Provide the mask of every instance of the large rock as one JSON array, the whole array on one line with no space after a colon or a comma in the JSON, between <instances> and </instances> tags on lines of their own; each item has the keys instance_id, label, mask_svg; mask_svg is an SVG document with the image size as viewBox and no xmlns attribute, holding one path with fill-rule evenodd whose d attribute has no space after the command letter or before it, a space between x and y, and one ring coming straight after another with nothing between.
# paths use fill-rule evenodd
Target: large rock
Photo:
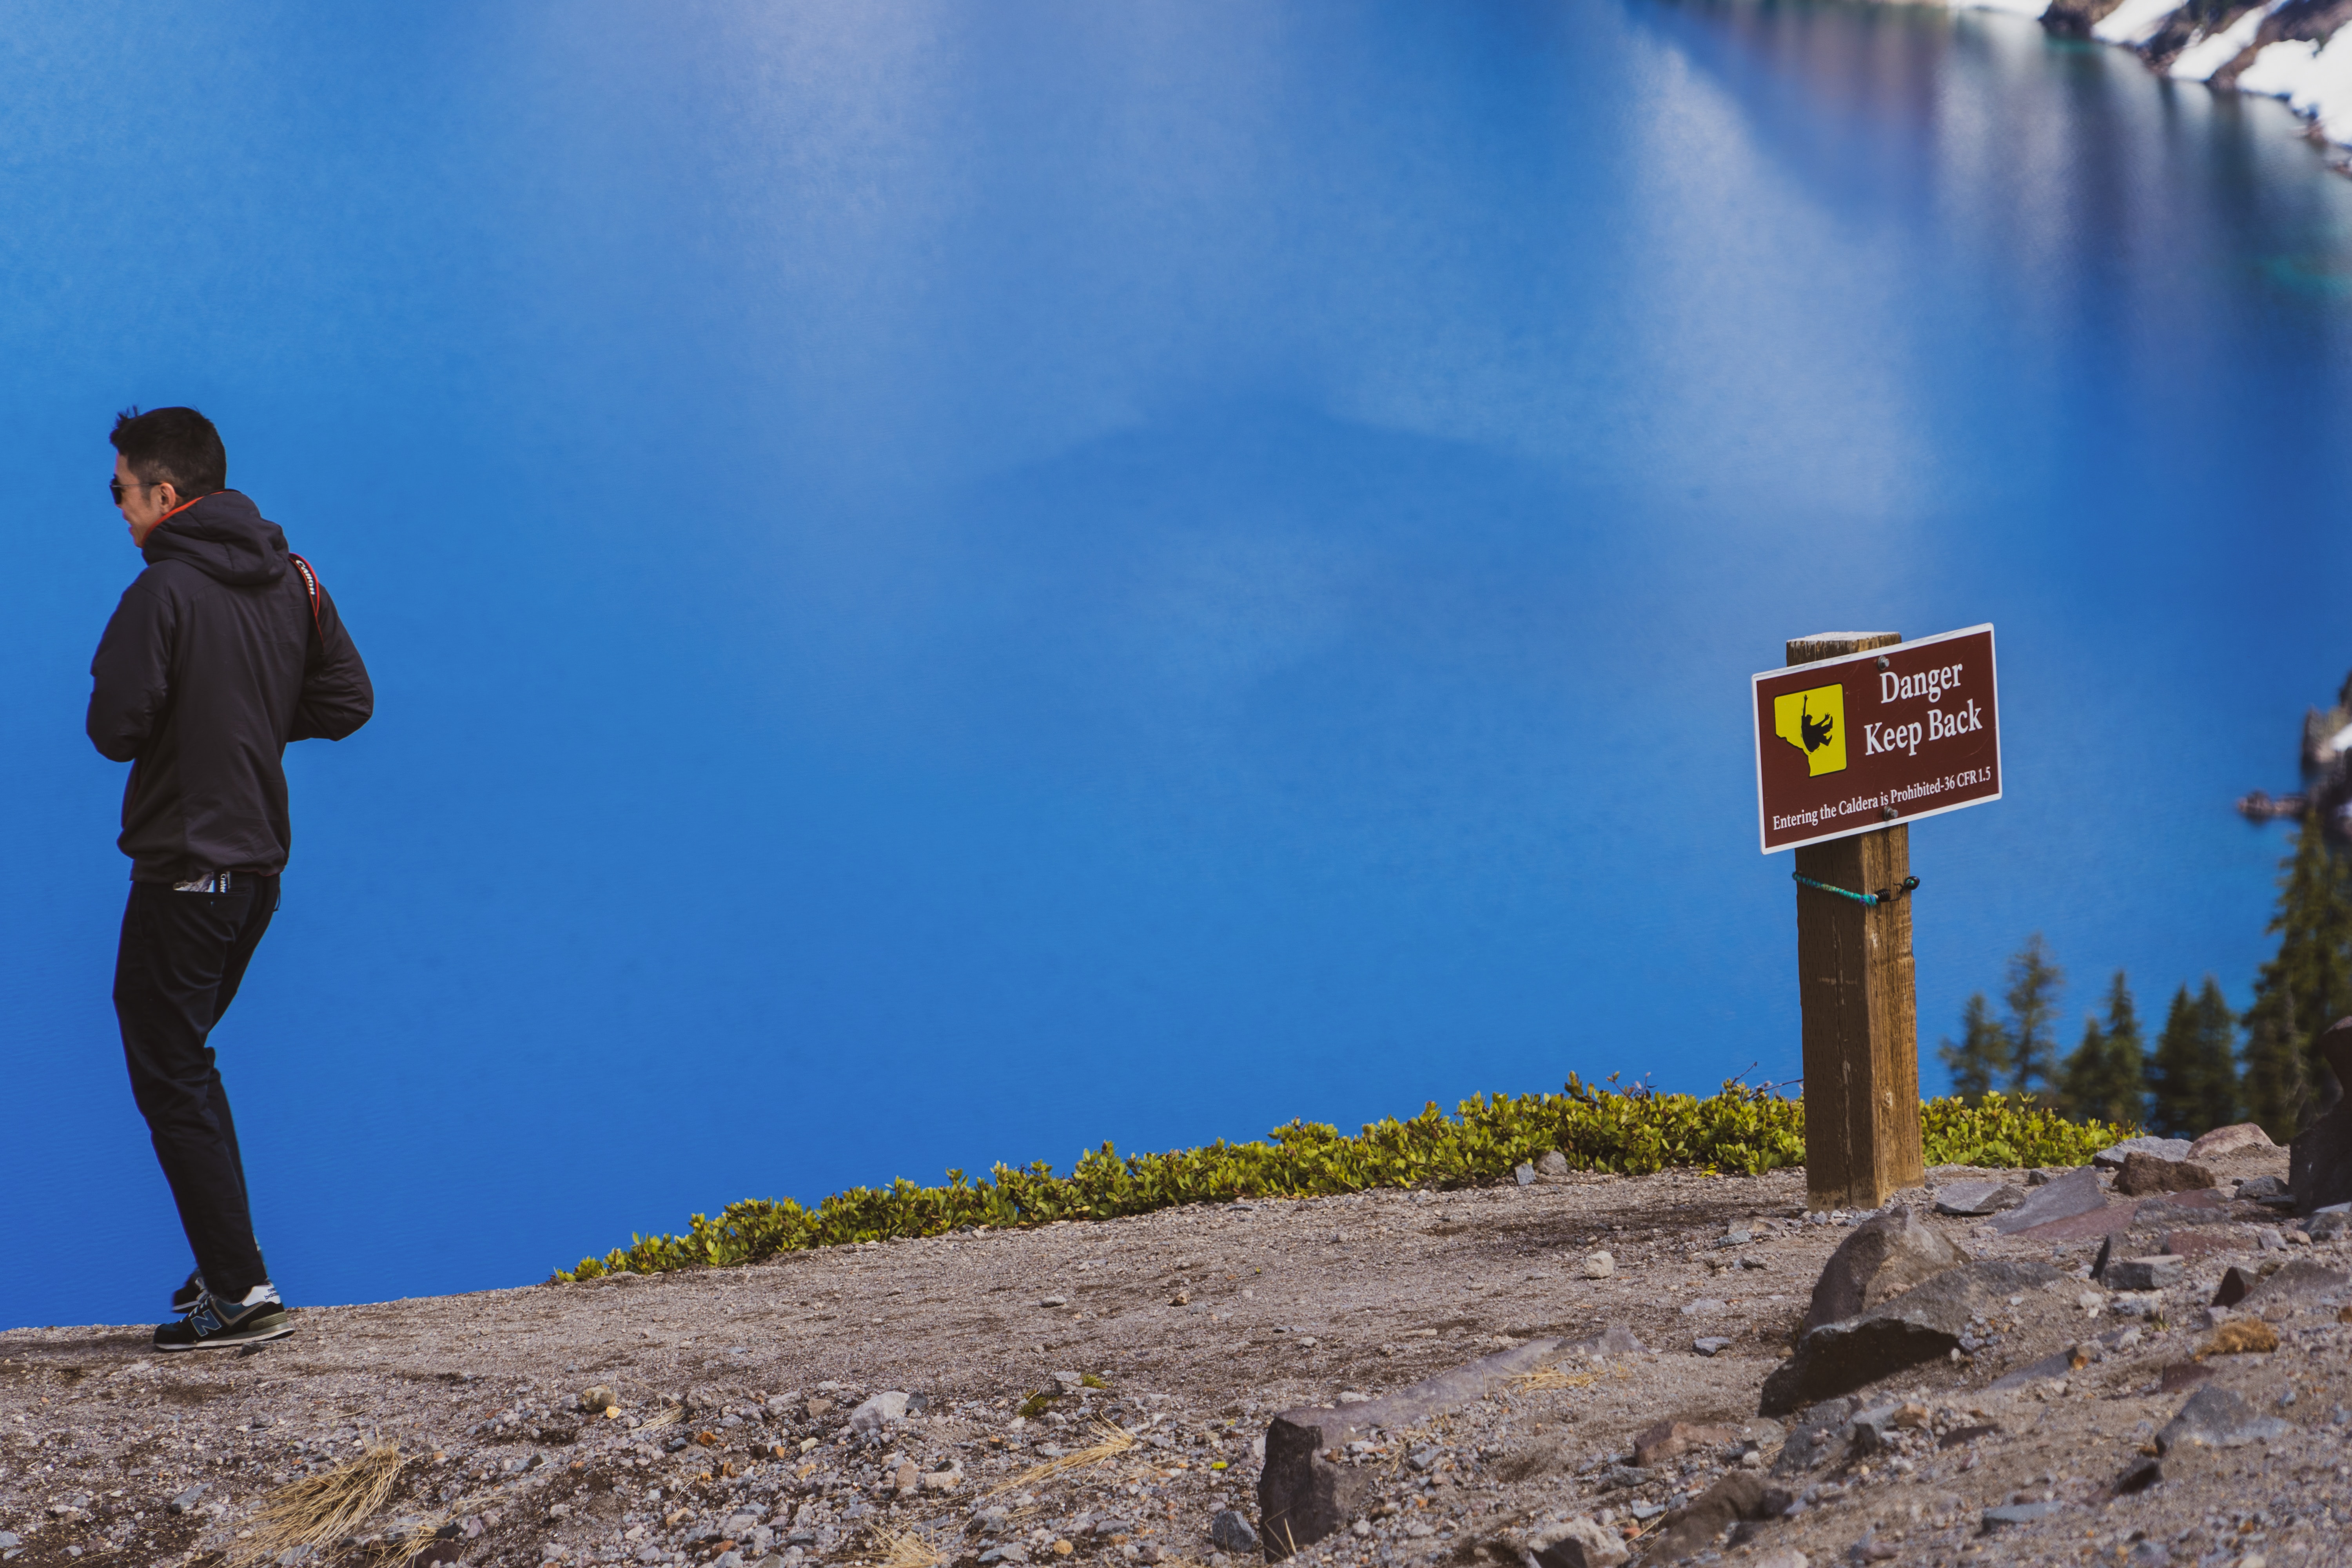
<instances>
[{"instance_id":1,"label":"large rock","mask_svg":"<svg viewBox=\"0 0 2352 1568\"><path fill-rule=\"evenodd\" d=\"M2209 1168L2185 1160L2168 1160L2143 1152L2135 1152L2128 1156L2115 1177L2114 1190L2125 1196L2140 1196L2216 1187L2218 1179Z\"/></svg>"},{"instance_id":2,"label":"large rock","mask_svg":"<svg viewBox=\"0 0 2352 1568\"><path fill-rule=\"evenodd\" d=\"M1355 1519L1383 1472L1327 1458L1326 1455L1380 1429L1402 1432L1468 1404L1571 1352L1597 1356L1638 1353L1643 1348L1629 1331L1614 1325L1600 1334L1579 1340L1538 1339L1480 1359L1372 1400L1333 1407L1299 1407L1278 1413L1267 1427L1258 1490L1260 1531L1265 1558L1276 1562L1345 1528Z\"/></svg>"},{"instance_id":3,"label":"large rock","mask_svg":"<svg viewBox=\"0 0 2352 1568\"><path fill-rule=\"evenodd\" d=\"M2189 1158L2192 1144L2190 1140L2142 1136L2123 1141L2094 1154L2091 1161L2095 1167L2111 1169L2119 1168L2132 1152L2145 1152L2161 1159L2178 1161Z\"/></svg>"},{"instance_id":4,"label":"large rock","mask_svg":"<svg viewBox=\"0 0 2352 1568\"><path fill-rule=\"evenodd\" d=\"M1941 1272L1914 1289L1859 1316L1804 1331L1793 1354L1765 1380L1759 1413L1777 1416L1810 1403L1851 1392L1910 1367L1948 1356L1968 1329L1971 1313L1995 1310L2010 1295L2039 1288L2060 1277L2057 1269L2042 1263L1981 1260Z\"/></svg>"},{"instance_id":5,"label":"large rock","mask_svg":"<svg viewBox=\"0 0 2352 1568\"><path fill-rule=\"evenodd\" d=\"M1799 1332L1858 1315L1944 1271L1969 1262L1969 1255L1921 1221L1908 1207L1897 1205L1857 1226L1832 1254L1817 1280Z\"/></svg>"},{"instance_id":6,"label":"large rock","mask_svg":"<svg viewBox=\"0 0 2352 1568\"><path fill-rule=\"evenodd\" d=\"M2281 1436L2293 1429L2285 1420L2261 1415L2237 1391L2210 1384L2193 1393L2170 1422L2156 1435L2155 1444L2162 1455L2186 1445L2236 1447Z\"/></svg>"},{"instance_id":7,"label":"large rock","mask_svg":"<svg viewBox=\"0 0 2352 1568\"><path fill-rule=\"evenodd\" d=\"M1937 1213L1964 1217L1982 1216L2014 1208L2025 1201L2025 1189L2000 1181L1960 1181L1944 1184L1936 1190L1936 1209Z\"/></svg>"},{"instance_id":8,"label":"large rock","mask_svg":"<svg viewBox=\"0 0 2352 1568\"><path fill-rule=\"evenodd\" d=\"M2288 1262L2253 1285L2243 1299L2251 1302L2262 1304L2305 1296L2340 1292L2352 1283L2352 1277L2311 1259L2300 1258Z\"/></svg>"},{"instance_id":9,"label":"large rock","mask_svg":"<svg viewBox=\"0 0 2352 1568\"><path fill-rule=\"evenodd\" d=\"M2298 1207L2306 1212L2352 1200L2352 1092L2340 1096L2333 1109L2318 1118L2290 1143L2290 1185ZM2337 1021L2320 1037L2316 1048L2341 1085L2352 1089L2352 1017Z\"/></svg>"},{"instance_id":10,"label":"large rock","mask_svg":"<svg viewBox=\"0 0 2352 1568\"><path fill-rule=\"evenodd\" d=\"M2276 1147L2274 1142L2258 1123L2242 1122L2211 1130L2193 1141L2187 1158L2200 1161L2243 1150ZM2330 1027L2329 1036L2352 1025L2352 1019L2346 1019ZM2326 1036L2322 1036L2321 1049L2325 1052Z\"/></svg>"},{"instance_id":11,"label":"large rock","mask_svg":"<svg viewBox=\"0 0 2352 1568\"><path fill-rule=\"evenodd\" d=\"M2095 1170L2086 1165L2069 1172L2032 1191L2021 1205L1997 1216L1991 1223L2001 1234L2015 1234L2050 1222L2071 1218L2105 1208L2107 1200Z\"/></svg>"}]
</instances>

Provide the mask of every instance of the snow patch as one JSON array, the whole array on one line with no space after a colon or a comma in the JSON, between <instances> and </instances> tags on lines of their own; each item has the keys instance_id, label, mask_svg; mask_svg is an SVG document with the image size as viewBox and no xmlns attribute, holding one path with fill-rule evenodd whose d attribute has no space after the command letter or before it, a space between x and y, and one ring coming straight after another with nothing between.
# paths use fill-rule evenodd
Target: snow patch
<instances>
[{"instance_id":1,"label":"snow patch","mask_svg":"<svg viewBox=\"0 0 2352 1568\"><path fill-rule=\"evenodd\" d=\"M2241 91L2286 100L2294 110L2315 120L2324 136L2338 143L2352 143L2352 26L2340 29L2323 45L2305 41L2283 41L2264 47L2236 83Z\"/></svg>"},{"instance_id":2,"label":"snow patch","mask_svg":"<svg viewBox=\"0 0 2352 1568\"><path fill-rule=\"evenodd\" d=\"M2093 36L2105 42L2130 46L2139 45L2154 36L2179 5L2179 0L2123 0L2121 5L2092 26Z\"/></svg>"},{"instance_id":3,"label":"snow patch","mask_svg":"<svg viewBox=\"0 0 2352 1568\"><path fill-rule=\"evenodd\" d=\"M2167 72L2175 79L2205 81L2252 45L2263 21L2286 0L2273 0L2271 5L2249 10L2223 31L2202 37L2182 51Z\"/></svg>"}]
</instances>

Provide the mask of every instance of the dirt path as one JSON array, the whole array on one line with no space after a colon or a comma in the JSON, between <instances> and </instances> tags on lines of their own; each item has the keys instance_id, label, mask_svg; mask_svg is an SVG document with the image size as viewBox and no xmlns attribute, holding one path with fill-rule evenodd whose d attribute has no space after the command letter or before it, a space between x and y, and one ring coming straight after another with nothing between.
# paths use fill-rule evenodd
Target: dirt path
<instances>
[{"instance_id":1,"label":"dirt path","mask_svg":"<svg viewBox=\"0 0 2352 1568\"><path fill-rule=\"evenodd\" d=\"M2352 1335L2330 1297L2274 1313L2281 1349L2206 1363L2290 1426L2265 1442L2168 1457L2161 1483L2117 1500L2112 1485L2186 1396L2158 1384L2208 1335L2196 1318L2224 1267L2276 1261L2259 1233L2277 1222L2247 1204L2200 1215L2217 1245L2131 1342L2066 1375L1990 1392L1999 1376L2126 1322L2084 1306L2092 1242L2009 1241L1966 1219L1932 1222L1974 1256L2055 1262L2066 1277L1993 1325L1974 1361L1898 1378L1871 1397L1915 1400L1923 1418L1868 1457L1845 1443L1804 1466L1757 1402L1843 1226L1806 1220L1800 1172L1748 1180L1679 1173L1436 1194L1384 1193L831 1249L743 1269L301 1311L294 1339L245 1352L156 1357L141 1329L17 1330L0 1335L0 1555L18 1568L201 1563L254 1549L257 1510L274 1489L395 1442L405 1458L391 1501L313 1562L388 1562L388 1535L442 1528L419 1562L497 1564L877 1561L896 1542L899 1563L1213 1560L1212 1521L1227 1509L1256 1520L1255 1444L1277 1409L1386 1392L1510 1343L1626 1326L1645 1351L1570 1366L1355 1456L1381 1472L1363 1526L1309 1549L1304 1564L1516 1562L1527 1530L1580 1514L1655 1541L1661 1510L1738 1468L1765 1471L1802 1507L1705 1549L1738 1563L1793 1548L1824 1563L1863 1542L1899 1563L2107 1561L2347 1562ZM1727 1428L1693 1452L1642 1469L1624 1465L1635 1432L1667 1415ZM907 1415L857 1435L848 1418L872 1394L915 1395ZM1987 1534L1982 1510L2048 1495L2046 1516ZM1109 1431L1124 1448L1042 1479L1018 1478L1086 1451ZM2240 1159L2229 1176L2284 1169L2275 1152ZM614 1416L578 1408L590 1386L609 1390ZM1586 1279L1588 1255L1606 1248L1614 1277ZM2284 1249L2342 1268L2339 1247Z\"/></svg>"}]
</instances>

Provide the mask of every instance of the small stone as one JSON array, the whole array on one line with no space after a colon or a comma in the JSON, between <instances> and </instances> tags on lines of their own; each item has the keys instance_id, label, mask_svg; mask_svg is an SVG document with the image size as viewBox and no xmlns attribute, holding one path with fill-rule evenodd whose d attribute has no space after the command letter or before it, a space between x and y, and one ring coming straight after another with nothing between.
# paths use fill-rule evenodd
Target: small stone
<instances>
[{"instance_id":1,"label":"small stone","mask_svg":"<svg viewBox=\"0 0 2352 1568\"><path fill-rule=\"evenodd\" d=\"M1059 1308L1067 1305L1066 1298L1060 1296L1048 1296L1039 1300L1036 1304L1042 1308Z\"/></svg>"},{"instance_id":2,"label":"small stone","mask_svg":"<svg viewBox=\"0 0 2352 1568\"><path fill-rule=\"evenodd\" d=\"M2177 1255L2162 1254L2111 1261L2105 1273L2105 1282L2112 1290L2124 1291L2160 1290L2179 1285L2185 1278L2186 1259Z\"/></svg>"},{"instance_id":3,"label":"small stone","mask_svg":"<svg viewBox=\"0 0 2352 1568\"><path fill-rule=\"evenodd\" d=\"M1222 1551L1236 1554L1259 1552L1260 1542L1257 1532L1248 1518L1237 1510L1226 1510L1218 1513L1212 1521L1209 1533L1213 1544Z\"/></svg>"},{"instance_id":4,"label":"small stone","mask_svg":"<svg viewBox=\"0 0 2352 1568\"><path fill-rule=\"evenodd\" d=\"M2115 1177L2114 1189L2119 1195L2137 1196L2212 1188L2219 1184L2213 1173L2205 1166L2185 1161L2168 1161L2141 1151L2129 1154Z\"/></svg>"},{"instance_id":5,"label":"small stone","mask_svg":"<svg viewBox=\"0 0 2352 1568\"><path fill-rule=\"evenodd\" d=\"M2064 1505L2055 1501L2042 1501L2033 1503L2009 1505L1984 1510L1980 1516L1980 1527L1985 1533L1991 1533L2002 1528L2036 1522L2061 1511Z\"/></svg>"},{"instance_id":6,"label":"small stone","mask_svg":"<svg viewBox=\"0 0 2352 1568\"><path fill-rule=\"evenodd\" d=\"M851 1415L848 1425L853 1434L866 1441L877 1441L887 1427L903 1422L908 1411L909 1395L900 1391L888 1391L876 1394L860 1404Z\"/></svg>"},{"instance_id":7,"label":"small stone","mask_svg":"<svg viewBox=\"0 0 2352 1568\"><path fill-rule=\"evenodd\" d=\"M1626 1562L1631 1552L1619 1534L1591 1519L1580 1517L1536 1533L1528 1542L1528 1553L1540 1568L1616 1568Z\"/></svg>"},{"instance_id":8,"label":"small stone","mask_svg":"<svg viewBox=\"0 0 2352 1568\"><path fill-rule=\"evenodd\" d=\"M1051 1550L1055 1556L1066 1557L1072 1554L1076 1549L1074 1543L1066 1539L1057 1539L1053 1542Z\"/></svg>"},{"instance_id":9,"label":"small stone","mask_svg":"<svg viewBox=\"0 0 2352 1568\"><path fill-rule=\"evenodd\" d=\"M196 1483L173 1497L167 1505L168 1510L173 1515L183 1514L194 1508L207 1488L207 1483Z\"/></svg>"},{"instance_id":10,"label":"small stone","mask_svg":"<svg viewBox=\"0 0 2352 1568\"><path fill-rule=\"evenodd\" d=\"M1640 1433L1633 1439L1633 1465L1643 1469L1652 1468L1696 1449L1719 1447L1738 1440L1738 1433L1725 1426L1695 1425L1675 1420L1661 1420Z\"/></svg>"},{"instance_id":11,"label":"small stone","mask_svg":"<svg viewBox=\"0 0 2352 1568\"><path fill-rule=\"evenodd\" d=\"M1524 1187L1535 1184L1538 1179L1538 1173L1534 1165L1530 1163L1522 1163L1515 1167L1514 1175L1517 1184Z\"/></svg>"},{"instance_id":12,"label":"small stone","mask_svg":"<svg viewBox=\"0 0 2352 1568\"><path fill-rule=\"evenodd\" d=\"M2132 1495L2145 1490L2162 1480L2163 1477L2160 1461L2155 1458L2144 1456L2126 1468L2115 1483L2117 1495Z\"/></svg>"},{"instance_id":13,"label":"small stone","mask_svg":"<svg viewBox=\"0 0 2352 1568\"><path fill-rule=\"evenodd\" d=\"M1587 1279L1602 1279L1613 1277L1614 1269L1612 1255L1604 1249L1589 1255L1582 1262L1582 1274Z\"/></svg>"},{"instance_id":14,"label":"small stone","mask_svg":"<svg viewBox=\"0 0 2352 1568\"><path fill-rule=\"evenodd\" d=\"M1724 1300L1709 1298L1700 1298L1685 1303L1679 1309L1682 1314L1687 1316L1710 1315L1727 1310L1727 1305Z\"/></svg>"},{"instance_id":15,"label":"small stone","mask_svg":"<svg viewBox=\"0 0 2352 1568\"><path fill-rule=\"evenodd\" d=\"M2260 1126L2252 1122L2242 1122L2211 1130L2192 1142L2187 1158L2194 1160L2202 1160L2250 1148L2273 1148L2277 1146Z\"/></svg>"},{"instance_id":16,"label":"small stone","mask_svg":"<svg viewBox=\"0 0 2352 1568\"><path fill-rule=\"evenodd\" d=\"M2259 1281L2259 1277L2241 1267L2233 1266L2225 1270L2211 1303L2215 1307L2234 1307L2243 1300Z\"/></svg>"},{"instance_id":17,"label":"small stone","mask_svg":"<svg viewBox=\"0 0 2352 1568\"><path fill-rule=\"evenodd\" d=\"M1353 1521L1349 1528L1349 1532L1359 1538L1366 1538L1371 1534L1371 1527L1367 1520L1360 1518Z\"/></svg>"},{"instance_id":18,"label":"small stone","mask_svg":"<svg viewBox=\"0 0 2352 1568\"><path fill-rule=\"evenodd\" d=\"M2263 1175L2240 1181L2236 1185L2235 1196L2246 1200L2258 1200L2278 1196L2288 1192L2287 1184L2280 1177L2273 1175Z\"/></svg>"},{"instance_id":19,"label":"small stone","mask_svg":"<svg viewBox=\"0 0 2352 1568\"><path fill-rule=\"evenodd\" d=\"M1548 1182L1565 1181L1570 1173L1570 1163L1563 1152L1556 1150L1545 1152L1536 1163L1538 1179Z\"/></svg>"},{"instance_id":20,"label":"small stone","mask_svg":"<svg viewBox=\"0 0 2352 1568\"><path fill-rule=\"evenodd\" d=\"M1810 1568L1810 1561L1804 1552L1791 1548L1768 1552L1749 1562L1748 1568Z\"/></svg>"},{"instance_id":21,"label":"small stone","mask_svg":"<svg viewBox=\"0 0 2352 1568\"><path fill-rule=\"evenodd\" d=\"M601 1413L617 1403L613 1391L609 1386L600 1384L591 1386L578 1395L579 1408L585 1412Z\"/></svg>"},{"instance_id":22,"label":"small stone","mask_svg":"<svg viewBox=\"0 0 2352 1568\"><path fill-rule=\"evenodd\" d=\"M1721 1337L1702 1337L1693 1341L1693 1349L1696 1353L1710 1358L1732 1347L1734 1342L1731 1339Z\"/></svg>"},{"instance_id":23,"label":"small stone","mask_svg":"<svg viewBox=\"0 0 2352 1568\"><path fill-rule=\"evenodd\" d=\"M2270 1251L2284 1250L2286 1245L2283 1233L2276 1227L2265 1226L2255 1229L2254 1237L2258 1250Z\"/></svg>"},{"instance_id":24,"label":"small stone","mask_svg":"<svg viewBox=\"0 0 2352 1568\"><path fill-rule=\"evenodd\" d=\"M2237 1391L2210 1384L2194 1392L2154 1440L2160 1455L2167 1455L2184 1444L2229 1447L2281 1436L2293 1429L2283 1418L2259 1415Z\"/></svg>"},{"instance_id":25,"label":"small stone","mask_svg":"<svg viewBox=\"0 0 2352 1568\"><path fill-rule=\"evenodd\" d=\"M2151 1539L2136 1542L2125 1561L2135 1568L2170 1568L2173 1560L2169 1547L2164 1542Z\"/></svg>"}]
</instances>

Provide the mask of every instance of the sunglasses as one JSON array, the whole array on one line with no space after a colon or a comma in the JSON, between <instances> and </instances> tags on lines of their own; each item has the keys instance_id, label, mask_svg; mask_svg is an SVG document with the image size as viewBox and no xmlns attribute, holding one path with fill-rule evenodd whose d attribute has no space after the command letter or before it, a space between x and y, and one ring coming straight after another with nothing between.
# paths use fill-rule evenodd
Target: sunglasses
<instances>
[{"instance_id":1,"label":"sunglasses","mask_svg":"<svg viewBox=\"0 0 2352 1568\"><path fill-rule=\"evenodd\" d=\"M121 503L126 487L121 479L109 479L109 489L112 502L118 506ZM134 481L135 488L143 490L156 488L156 482Z\"/></svg>"}]
</instances>

